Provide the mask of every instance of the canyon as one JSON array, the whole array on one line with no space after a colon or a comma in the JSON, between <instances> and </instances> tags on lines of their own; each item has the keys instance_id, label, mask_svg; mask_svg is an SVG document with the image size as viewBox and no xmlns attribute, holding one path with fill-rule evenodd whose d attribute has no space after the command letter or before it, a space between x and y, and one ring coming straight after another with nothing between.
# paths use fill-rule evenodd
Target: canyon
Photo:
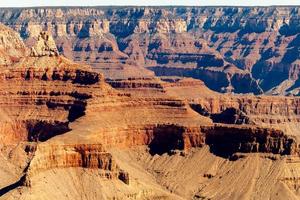
<instances>
[{"instance_id":1,"label":"canyon","mask_svg":"<svg viewBox=\"0 0 300 200\"><path fill-rule=\"evenodd\" d=\"M209 88L219 92L285 95L297 96L299 92L299 53L297 45L299 40L299 22L298 17L299 7L280 7L269 7L139 7L125 7L33 8L3 8L0 12L0 21L20 33L26 44L31 46L34 40L42 29L51 32L57 44L59 52L68 58L77 62L92 65L94 69L103 73L106 78L124 78L156 75L161 76L179 76L190 77L202 80Z\"/></svg>"},{"instance_id":2,"label":"canyon","mask_svg":"<svg viewBox=\"0 0 300 200\"><path fill-rule=\"evenodd\" d=\"M66 7L62 8L0 8L0 54L0 162L0 199L166 199L299 199L300 135L300 106L298 68L298 7L145 7Z\"/></svg>"}]
</instances>

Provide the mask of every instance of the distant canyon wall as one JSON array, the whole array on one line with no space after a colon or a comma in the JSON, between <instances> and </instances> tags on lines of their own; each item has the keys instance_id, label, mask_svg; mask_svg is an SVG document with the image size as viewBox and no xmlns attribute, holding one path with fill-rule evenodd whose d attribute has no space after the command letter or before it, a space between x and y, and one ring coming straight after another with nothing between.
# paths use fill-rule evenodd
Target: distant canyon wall
<instances>
[{"instance_id":1,"label":"distant canyon wall","mask_svg":"<svg viewBox=\"0 0 300 200\"><path fill-rule=\"evenodd\" d=\"M0 21L18 31L27 44L31 44L33 39L43 30L50 32L55 38L59 51L67 57L78 62L91 64L110 78L115 78L120 71L126 74L125 78L136 76L151 76L150 70L159 76L182 76L191 77L203 80L208 87L219 92L250 93L259 94L264 93L276 95L299 95L300 54L299 45L300 20L299 19L300 7L91 7L65 8L0 8ZM148 71L138 68L130 68L130 66L146 67Z\"/></svg>"},{"instance_id":2,"label":"distant canyon wall","mask_svg":"<svg viewBox=\"0 0 300 200\"><path fill-rule=\"evenodd\" d=\"M281 31L291 30L295 32L300 31L299 21L300 7L202 7L126 7L105 7L83 8L26 8L22 9L12 8L7 9L3 8L0 10L1 22L15 27L22 35L35 36L37 29L42 29L45 27L49 30L53 31L53 34L57 36L72 36L77 35L82 31L92 34L110 32L117 36L128 34L146 32L159 32L164 33L169 32L179 33L200 29L225 32L241 30L250 32Z\"/></svg>"}]
</instances>

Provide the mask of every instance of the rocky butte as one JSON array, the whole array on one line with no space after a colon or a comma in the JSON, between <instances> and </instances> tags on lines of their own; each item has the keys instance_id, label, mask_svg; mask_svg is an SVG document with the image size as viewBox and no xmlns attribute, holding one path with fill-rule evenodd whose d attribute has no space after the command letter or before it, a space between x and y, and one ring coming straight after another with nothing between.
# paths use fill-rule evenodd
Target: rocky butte
<instances>
[{"instance_id":1,"label":"rocky butte","mask_svg":"<svg viewBox=\"0 0 300 200\"><path fill-rule=\"evenodd\" d=\"M300 177L299 143L300 109L298 70L298 7L219 7L102 7L74 8L5 8L0 9L0 34L0 199L63 199L129 199L179 199L299 199Z\"/></svg>"}]
</instances>

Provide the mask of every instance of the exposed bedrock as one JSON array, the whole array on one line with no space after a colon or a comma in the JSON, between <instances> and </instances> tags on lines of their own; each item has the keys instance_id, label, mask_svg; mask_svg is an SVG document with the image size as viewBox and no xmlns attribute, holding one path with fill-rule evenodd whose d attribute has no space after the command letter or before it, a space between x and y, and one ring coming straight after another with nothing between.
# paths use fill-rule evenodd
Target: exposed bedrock
<instances>
[{"instance_id":1,"label":"exposed bedrock","mask_svg":"<svg viewBox=\"0 0 300 200\"><path fill-rule=\"evenodd\" d=\"M177 150L184 152L188 151L194 147L201 147L204 145L209 145L213 153L223 156L229 156L234 153L239 152L249 153L254 152L271 153L285 155L296 155L298 152L298 145L295 137L286 135L283 131L269 128L262 128L255 126L224 125L204 126L200 126L190 127L172 124L162 124L162 125L142 127L133 127L122 131L118 131L119 135L115 135L115 138L108 139L104 131L101 139L103 142L103 147L108 148L114 147L124 148L133 147L141 145L148 145L151 154L162 154L166 153L171 154ZM122 140L121 138L127 138Z\"/></svg>"},{"instance_id":2,"label":"exposed bedrock","mask_svg":"<svg viewBox=\"0 0 300 200\"><path fill-rule=\"evenodd\" d=\"M253 79L249 73L237 73L232 76L229 75L225 72L221 70L208 69L202 68L190 68L168 67L157 66L155 67L149 67L149 69L153 70L157 76L170 76L189 77L202 80L210 89L220 92L248 93L261 94L262 90L255 80Z\"/></svg>"},{"instance_id":3,"label":"exposed bedrock","mask_svg":"<svg viewBox=\"0 0 300 200\"><path fill-rule=\"evenodd\" d=\"M130 179L126 172L117 168L110 154L105 152L100 145L87 144L83 145L72 144L68 146L57 144L52 146L47 144L47 141L55 136L67 133L71 131L69 124L84 116L87 104L93 98L100 100L119 97L117 92L116 92L104 82L104 78L102 74L92 71L89 66L76 64L69 60L55 53L55 44L48 33L42 31L40 38L46 41L41 41L33 48L34 53L23 57L16 63L10 66L1 66L0 79L1 84L0 91L0 109L2 114L0 120L0 138L2 142L0 146L1 155L5 158L6 162L11 163L18 169L18 173L23 170L21 177L17 182L0 189L0 194L2 195L22 185L29 185L31 175L39 172L45 169L75 167L79 167L103 170L103 177L119 179L128 184Z\"/></svg>"},{"instance_id":4,"label":"exposed bedrock","mask_svg":"<svg viewBox=\"0 0 300 200\"><path fill-rule=\"evenodd\" d=\"M235 123L253 123L258 125L265 124L279 124L292 123L296 124L300 122L300 115L299 98L284 97L252 96L237 96L231 95L223 96L224 95L219 96L217 95L213 97L207 97L201 98L190 104L194 110L203 115L209 116L213 119L215 118L216 122L227 123L231 123L235 121Z\"/></svg>"},{"instance_id":5,"label":"exposed bedrock","mask_svg":"<svg viewBox=\"0 0 300 200\"><path fill-rule=\"evenodd\" d=\"M47 170L58 168L79 167L99 170L103 177L111 179L119 179L125 183L129 184L130 175L120 168L114 160L112 156L106 149L119 147L123 149L125 144L129 147L135 147L141 145L148 145L151 155L167 153L171 155L178 152L183 156L193 147L201 148L205 145L210 146L210 151L216 155L226 158L235 159L233 154L238 152L247 153L259 152L264 153L270 153L284 155L298 155L298 146L294 137L285 135L282 131L271 129L248 126L227 126L223 125L191 127L187 127L171 124L167 125L160 125L143 128L132 129L125 131L119 131L119 135L103 141L103 144L56 144L52 142L39 144L34 151L34 155L27 169L24 173L26 177L23 183L25 185L30 186L30 179L37 174ZM103 139L107 138L103 135Z\"/></svg>"},{"instance_id":6,"label":"exposed bedrock","mask_svg":"<svg viewBox=\"0 0 300 200\"><path fill-rule=\"evenodd\" d=\"M0 123L0 137L1 141L5 142L5 145L14 144L16 144L20 142L30 142L45 141L50 138L54 136L68 132L70 130L68 124L68 122L52 121L32 120L25 120L23 121L18 121L4 122Z\"/></svg>"},{"instance_id":7,"label":"exposed bedrock","mask_svg":"<svg viewBox=\"0 0 300 200\"><path fill-rule=\"evenodd\" d=\"M148 146L149 153L154 157L175 159L179 155L171 156L166 155L178 154L185 158L187 152L193 148L209 147L210 151L217 156L212 157L228 162L222 158L237 159L233 154L238 153L266 153L298 156L299 150L295 137L286 135L284 131L259 127L260 123L272 125L284 122L299 122L299 98L269 98L262 96L256 97L214 94L205 96L205 93L209 91L202 82L196 82L190 79L177 83L170 77L162 77L168 83L153 77L107 78L108 82L114 89L104 82L103 75L82 64L76 64L59 55L55 46L46 33L42 31L39 44L32 49L32 54L22 57L11 66L2 66L0 81L0 138L3 142L0 149L7 163L13 163L15 168L19 168L14 178L20 175L20 179L5 187L0 189L0 196L20 186L30 186L34 188L34 178L46 172L55 172L55 169L84 168L92 170L100 176L116 181L121 180L123 185L135 186L136 180L131 184L131 176L112 155L113 148L120 150L140 146ZM189 28L180 20L176 22L162 20L155 24L157 38L151 38L151 49L135 49L140 45L124 46L123 52L117 52L125 59L120 69L131 62L140 54L148 59L139 61L149 67L168 68L167 64L184 71L194 70L198 71L203 70L203 74L196 78L210 77L205 81L213 86L213 81L219 85L214 89L226 92L248 91L254 91L251 84L256 84L257 94L260 90L258 83L254 80L249 72L245 73L235 65L229 63L221 54L217 54L204 43L195 43L184 34ZM105 56L97 60L109 60L106 64L114 62L109 57L110 53L115 55L119 47L113 43L104 43L105 35L92 29L98 26L94 24L80 32L77 39L86 39L94 35L103 39L99 49L97 45L93 47L99 50L101 55L105 51ZM183 34L184 42L179 38L171 38L171 45L165 37L169 34ZM196 97L196 89L202 94L201 98L178 98L190 92ZM175 52L193 44L193 53ZM78 44L78 51L90 52L91 46L81 49L85 45ZM134 31L138 33L147 31L146 25L140 24L141 28ZM192 67L182 66L192 57ZM64 12L49 14L58 17L64 15ZM103 24L104 33L115 29L109 29ZM187 89L185 90L176 89L176 84ZM213 122L226 123L227 125L213 124ZM95 8L94 15L100 15ZM62 27L59 34L65 34ZM243 86L238 86L236 82L241 82ZM213 178L208 172L207 178ZM36 12L29 12L34 17ZM192 104L194 111L187 104ZM124 52L132 55L124 56ZM133 27L127 27L128 32ZM195 86L195 90L188 91ZM202 59L208 60L207 64ZM125 43L127 38L123 38ZM173 89L173 93L168 92ZM21 157L21 161L16 161Z\"/></svg>"},{"instance_id":8,"label":"exposed bedrock","mask_svg":"<svg viewBox=\"0 0 300 200\"><path fill-rule=\"evenodd\" d=\"M139 76L154 76L149 70L145 70L142 66L153 67L167 67L168 72L176 67L183 69L194 67L203 67L200 71L204 71L206 75L213 73L213 77L191 76L204 80L209 87L217 91L241 93L265 93L279 95L299 95L299 49L297 45L299 41L299 7L222 7L218 8L204 7L155 7L105 8L101 7L89 8L7 8L0 11L0 21L18 31L28 44L37 39L40 31L47 31L51 33L57 43L59 52L75 61L92 64L94 68L103 72L111 78L121 71L128 77ZM23 55L19 52L25 47L16 42L18 48L6 47L2 49L15 56L3 56L0 63L13 63ZM222 80L213 85L217 73L221 73ZM5 36L0 42L6 45L10 37ZM190 71L193 75L199 73L199 69ZM54 48L50 55L58 54ZM41 48L40 54L45 54Z\"/></svg>"},{"instance_id":9,"label":"exposed bedrock","mask_svg":"<svg viewBox=\"0 0 300 200\"><path fill-rule=\"evenodd\" d=\"M11 29L1 24L0 25L0 65L10 65L18 61L27 54L27 47L25 46L18 33L17 33Z\"/></svg>"},{"instance_id":10,"label":"exposed bedrock","mask_svg":"<svg viewBox=\"0 0 300 200\"><path fill-rule=\"evenodd\" d=\"M243 32L251 32L262 33L260 32L283 29L296 31L300 28L297 25L297 15L299 8L283 7L264 7L258 8L254 7L250 8L245 7L241 8L237 7L233 8L227 7L222 8L196 7L185 7L181 8L177 7L171 8L141 7L125 8L63 8L47 9L43 8L35 9L31 8L23 9L2 9L2 20L12 19L14 21L20 21L24 20L24 25L28 25L22 30L25 31L32 26L30 23L25 23L25 20L29 18L39 21L43 19L57 19L58 23L49 23L48 25L53 31L53 33L62 35L75 34L80 34L81 29L90 34L97 34L110 31L116 34L130 34L134 32L144 33L145 32L159 32L163 33L168 32L182 33L194 28L201 28L210 29L219 32L234 32L238 30L243 30ZM76 21L72 22L72 17L76 17ZM257 17L257 22L252 18ZM88 21L88 26L83 23ZM95 19L89 19L91 15ZM18 29L23 27L19 24ZM133 19L128 21L124 19ZM242 20L242 24L239 20L238 19ZM44 24L40 24L42 27Z\"/></svg>"},{"instance_id":11,"label":"exposed bedrock","mask_svg":"<svg viewBox=\"0 0 300 200\"><path fill-rule=\"evenodd\" d=\"M285 135L282 131L269 129L249 127L241 127L221 126L217 125L212 128L205 128L201 131L205 132L206 139L205 141L210 147L211 151L218 155L225 156L231 155L236 152L245 152L243 153L258 152L271 153L285 155L292 155L298 153L298 145L296 141L295 137Z\"/></svg>"},{"instance_id":12,"label":"exposed bedrock","mask_svg":"<svg viewBox=\"0 0 300 200\"><path fill-rule=\"evenodd\" d=\"M13 68L9 68L9 71L2 72L0 75L2 80L8 80L12 81L13 79L18 80L30 80L51 81L60 80L65 82L68 81L72 81L73 83L84 84L88 85L89 84L94 84L100 81L100 77L103 78L98 73L89 71L85 71L78 69L74 69L66 67L67 68L61 67L54 67L52 68L47 66L40 68L34 67ZM31 64L30 61L35 62L34 58L30 58L28 63L21 63L19 66L23 64ZM63 58L58 58L58 65L63 64ZM45 58L44 62L45 65L49 64Z\"/></svg>"},{"instance_id":13,"label":"exposed bedrock","mask_svg":"<svg viewBox=\"0 0 300 200\"><path fill-rule=\"evenodd\" d=\"M1 138L8 143L15 143L22 141L44 141L56 135L69 131L69 123L84 115L88 99L96 96L100 97L107 92L108 87L104 82L103 75L92 71L89 67L76 64L61 56L55 55L51 55L46 52L51 52L56 48L55 43L50 44L43 42L36 45L44 51L44 55L33 55L21 58L18 62L11 66L1 68L0 77L1 86L0 89L1 96L0 101L1 110L3 114L1 118L1 126L4 130L1 133ZM47 32L42 32L40 38L51 40L52 37ZM94 91L99 89L97 95ZM6 134L7 131L13 134ZM52 47L48 48L47 44Z\"/></svg>"},{"instance_id":14,"label":"exposed bedrock","mask_svg":"<svg viewBox=\"0 0 300 200\"><path fill-rule=\"evenodd\" d=\"M99 170L102 176L109 179L119 179L125 183L129 185L129 178L128 174L124 171L120 169L114 160L111 154L104 149L101 144L78 144L66 145L60 144L56 145L40 144L36 149L34 158L31 161L26 172L26 179L24 183L26 186L30 186L30 178L39 173L43 171L52 169L57 168L61 168L78 167Z\"/></svg>"},{"instance_id":15,"label":"exposed bedrock","mask_svg":"<svg viewBox=\"0 0 300 200\"><path fill-rule=\"evenodd\" d=\"M205 144L204 143L204 138L199 129L200 128L190 128L182 127L174 125L163 125L155 127L154 127L153 131L153 135L151 140L149 144L150 152L152 154L160 154L167 153L172 154L172 151L177 150L187 151L192 147L200 147Z\"/></svg>"},{"instance_id":16,"label":"exposed bedrock","mask_svg":"<svg viewBox=\"0 0 300 200\"><path fill-rule=\"evenodd\" d=\"M240 110L235 108L230 107L219 113L211 113L198 104L190 104L191 108L200 114L204 116L210 117L213 121L213 122L217 123L232 124L249 124L253 123L247 115Z\"/></svg>"},{"instance_id":17,"label":"exposed bedrock","mask_svg":"<svg viewBox=\"0 0 300 200\"><path fill-rule=\"evenodd\" d=\"M106 82L110 84L113 88L122 89L127 88L131 89L138 88L148 88L163 89L163 86L161 82L154 78L129 78L127 79L113 80L107 79Z\"/></svg>"}]
</instances>

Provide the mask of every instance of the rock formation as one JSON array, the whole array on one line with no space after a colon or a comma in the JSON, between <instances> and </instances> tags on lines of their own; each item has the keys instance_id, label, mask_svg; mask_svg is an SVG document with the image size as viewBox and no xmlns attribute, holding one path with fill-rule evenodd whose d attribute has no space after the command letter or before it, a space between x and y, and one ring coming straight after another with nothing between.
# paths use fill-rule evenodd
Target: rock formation
<instances>
[{"instance_id":1,"label":"rock formation","mask_svg":"<svg viewBox=\"0 0 300 200\"><path fill-rule=\"evenodd\" d=\"M196 78L202 80L209 88L220 92L249 93L259 94L264 93L276 95L280 94L297 96L299 92L298 83L298 51L297 47L299 27L298 20L299 7L233 7L210 8L206 7L180 7L160 8L156 7L116 8L99 8L37 8L1 9L0 21L10 26L20 33L30 47L41 31L46 30L52 34L58 46L59 52L72 60L91 65L96 69L104 73L107 78L116 78L120 71L124 74L125 78L136 76L141 77L154 75L149 70L145 70L144 66L161 76L172 76L177 75Z\"/></svg>"},{"instance_id":2,"label":"rock formation","mask_svg":"<svg viewBox=\"0 0 300 200\"><path fill-rule=\"evenodd\" d=\"M18 31L32 49L30 54L19 35L6 26L1 26L0 33L4 35L2 44L3 54L8 59L0 65L0 162L0 197L6 199L233 199L299 199L299 140L300 106L298 97L238 95L232 93L252 93L259 94L266 91L262 81L255 76L251 63L243 69L239 62L216 47L225 34L242 34L238 30L247 35L247 39L238 42L248 46L253 33L259 35L271 30L280 30L289 19L260 21L261 11L283 14L298 10L267 8L131 8L72 8L0 9L1 19ZM231 13L236 21L223 23ZM257 17L259 23L254 25L250 15ZM297 79L296 67L290 77ZM286 70L284 66L275 64L269 68L276 67ZM244 15L250 18L242 24ZM230 93L221 94L210 89ZM77 64L62 55L74 59ZM279 87L271 91L279 91ZM31 23L26 22L30 17Z\"/></svg>"},{"instance_id":3,"label":"rock formation","mask_svg":"<svg viewBox=\"0 0 300 200\"><path fill-rule=\"evenodd\" d=\"M50 33L44 32L40 32L39 36L38 34L37 42L35 46L31 48L31 53L30 55L34 57L47 56L58 56L59 54L55 43L51 35L48 34Z\"/></svg>"},{"instance_id":4,"label":"rock formation","mask_svg":"<svg viewBox=\"0 0 300 200\"><path fill-rule=\"evenodd\" d=\"M35 177L57 169L64 170L67 174L70 167L76 170L87 169L92 173L96 173L104 179L115 181L119 184L131 184L130 174L119 166L108 150L115 147L133 147L139 145L149 145L154 137L153 133L157 123L165 124L177 122L183 124L188 122L210 124L210 120L195 113L181 101L174 98L170 98L159 92L159 88L153 88L152 94L158 93L156 97L142 96L116 91L104 82L104 78L102 74L92 71L89 66L77 64L61 56L52 54L55 50L55 44L51 42L51 36L42 32L34 48L37 53L25 56L13 65L3 67L0 74L2 84L1 107L2 112L0 137L3 142L1 146L1 156L5 161L4 166L11 165L11 172L6 172L5 167L0 170L7 177L1 181L0 195L4 195L10 197L17 187L21 187L25 194L29 188L34 188L37 182ZM159 195L161 191L154 192L153 195L147 195L147 191L156 191L155 187L146 187L142 190L146 190L144 197L149 197ZM171 113L177 116L178 120L168 118ZM115 194L110 194L109 198L116 198ZM56 140L59 135L64 138ZM141 109L145 113L140 113ZM115 123L116 119L120 123ZM132 184L137 184L134 180Z\"/></svg>"},{"instance_id":5,"label":"rock formation","mask_svg":"<svg viewBox=\"0 0 300 200\"><path fill-rule=\"evenodd\" d=\"M21 58L25 56L27 50L19 35L11 29L8 28L1 24L0 25L0 65L9 65L13 63L18 61Z\"/></svg>"}]
</instances>

